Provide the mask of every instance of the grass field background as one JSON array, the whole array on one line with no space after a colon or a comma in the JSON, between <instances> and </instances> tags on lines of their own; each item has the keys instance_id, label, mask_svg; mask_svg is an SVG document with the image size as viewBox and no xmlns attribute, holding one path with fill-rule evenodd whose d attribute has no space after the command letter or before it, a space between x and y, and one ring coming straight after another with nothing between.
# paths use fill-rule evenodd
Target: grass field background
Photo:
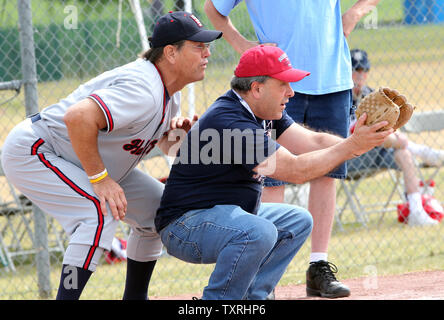
<instances>
[{"instance_id":1,"label":"grass field background","mask_svg":"<svg viewBox=\"0 0 444 320\"><path fill-rule=\"evenodd\" d=\"M406 95L419 111L443 109L444 85L444 25L407 26L402 24L403 14L401 0L382 0L378 6L378 29L364 29L361 23L348 40L350 48L362 48L368 52L372 65L369 81L371 87L388 86L394 88ZM344 230L340 230L335 224L330 245L329 256L332 262L339 266L339 278L348 278L366 275L369 266L376 268L378 275L403 273L418 270L444 269L444 254L443 223L433 227L410 228L397 222L395 210L387 212L381 221L381 214L370 214L367 228L360 225L350 210L346 210L342 218ZM158 261L150 289L150 296L169 296L185 293L201 293L214 266L187 264L166 255ZM229 89L229 83L238 57L223 40L219 40L214 48L205 80L194 85L196 113L202 114L217 97ZM18 259L16 273L10 272L0 265L0 299L38 299L38 293L35 267L32 255ZM84 292L83 299L121 299L125 277L125 264L108 265L103 260ZM56 102L71 92L91 76L84 70L75 77L65 77L58 81L38 82L38 88L40 109ZM13 92L0 91L0 149L7 134L25 116L23 89L16 98L7 103L1 103L13 96ZM67 4L74 3L79 6L80 12L87 12L87 8L81 9L83 1L59 2L40 0L33 1L35 24L63 23L63 9ZM357 191L363 203L370 204L381 201L388 193L392 183L387 173L381 173L365 180ZM291 264L281 281L281 285L303 283L310 253L310 240L308 240ZM15 2L3 1L0 5L0 25L16 27ZM80 20L116 18L117 1L113 1L103 8L90 10L89 16L81 16ZM411 135L410 139L444 150L444 136L441 132L436 134ZM144 168L154 176L160 178L168 174L168 168L164 160L157 158L145 161ZM51 253L52 261L50 278L54 297L60 273L61 253ZM253 38L245 13L245 7L242 3L233 14L233 22L240 25ZM7 220L0 216L0 230L5 241L9 241L12 236L6 231L8 223L19 224L19 219ZM444 199L444 173L440 172L435 179L437 185L435 195L440 200ZM4 178L0 178L0 200L11 200ZM189 89L183 89L183 113L189 113ZM355 1L347 0L341 2L344 10L350 7ZM23 246L32 247L31 239L23 238ZM343 204L344 198L341 193L338 197L338 206ZM128 19L132 17L127 8L123 15ZM425 176L431 174L431 169L423 169ZM73 65L73 73L81 66ZM404 201L398 195L394 201ZM167 10L173 1L167 1ZM2 64L8 63L0 58ZM196 12L202 12L199 6ZM116 49L112 54L120 53ZM128 61L136 57L136 53Z\"/></svg>"}]
</instances>

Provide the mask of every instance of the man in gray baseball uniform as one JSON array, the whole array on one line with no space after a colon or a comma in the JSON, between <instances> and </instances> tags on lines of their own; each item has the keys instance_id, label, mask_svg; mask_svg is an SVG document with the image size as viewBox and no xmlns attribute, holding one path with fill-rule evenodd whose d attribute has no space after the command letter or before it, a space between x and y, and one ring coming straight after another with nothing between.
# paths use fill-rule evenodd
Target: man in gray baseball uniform
<instances>
[{"instance_id":1,"label":"man in gray baseball uniform","mask_svg":"<svg viewBox=\"0 0 444 320\"><path fill-rule=\"evenodd\" d=\"M156 261L161 253L162 244L154 226L154 219L163 191L163 184L136 168L137 164L157 145L166 153L177 141L168 141L168 133L173 129L189 130L198 117L192 119L180 117L180 90L188 84L203 79L210 54L208 43L221 37L221 31L206 30L193 14L181 11L168 13L159 19L149 40L151 48L135 61L104 73L83 84L67 97L17 125L9 134L2 148L2 162L6 176L19 190L43 210L55 218L70 236L69 244L64 255L63 265L57 299L78 299L91 274L95 270L104 248L109 250L119 219L132 225L127 248L127 273L123 299L147 299L148 286ZM66 276L73 279L73 271L78 281L77 286L64 286Z\"/></svg>"}]
</instances>

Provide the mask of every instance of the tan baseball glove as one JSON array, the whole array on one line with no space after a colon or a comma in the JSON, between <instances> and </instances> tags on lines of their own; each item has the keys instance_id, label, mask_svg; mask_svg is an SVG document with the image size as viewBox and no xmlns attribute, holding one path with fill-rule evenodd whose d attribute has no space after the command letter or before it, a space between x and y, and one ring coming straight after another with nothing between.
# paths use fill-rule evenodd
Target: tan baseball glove
<instances>
[{"instance_id":1,"label":"tan baseball glove","mask_svg":"<svg viewBox=\"0 0 444 320\"><path fill-rule=\"evenodd\" d=\"M382 87L375 91L364 97L357 108L355 113L358 119L365 111L367 114L366 125L371 125L385 120L390 123L377 131L383 131L392 128L395 130L403 126L411 117L415 107L408 103L406 97L400 94L396 90L384 87Z\"/></svg>"}]
</instances>

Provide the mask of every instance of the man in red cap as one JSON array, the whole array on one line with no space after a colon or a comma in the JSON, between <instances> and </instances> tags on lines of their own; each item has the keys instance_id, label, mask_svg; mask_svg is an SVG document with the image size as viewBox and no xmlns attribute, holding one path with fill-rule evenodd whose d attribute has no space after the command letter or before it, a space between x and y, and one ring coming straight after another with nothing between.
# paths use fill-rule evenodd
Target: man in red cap
<instances>
[{"instance_id":1,"label":"man in red cap","mask_svg":"<svg viewBox=\"0 0 444 320\"><path fill-rule=\"evenodd\" d=\"M216 263L215 268L203 293L202 299L218 300L265 299L279 281L289 264L312 230L312 217L306 209L292 205L280 203L261 203L262 184L265 176L296 183L303 183L326 173L341 163L365 152L382 143L393 130L377 132L386 122L382 122L369 127L364 125L366 114L359 119L354 134L345 139L324 133L313 132L297 124L285 113L285 105L294 93L289 83L299 81L308 76L308 72L292 68L286 53L277 47L261 45L245 51L234 73L230 90L215 101L190 130L180 148L169 176L155 220L155 225L169 254L191 263ZM297 155L292 151L299 144L305 144L318 151Z\"/></svg>"}]
</instances>

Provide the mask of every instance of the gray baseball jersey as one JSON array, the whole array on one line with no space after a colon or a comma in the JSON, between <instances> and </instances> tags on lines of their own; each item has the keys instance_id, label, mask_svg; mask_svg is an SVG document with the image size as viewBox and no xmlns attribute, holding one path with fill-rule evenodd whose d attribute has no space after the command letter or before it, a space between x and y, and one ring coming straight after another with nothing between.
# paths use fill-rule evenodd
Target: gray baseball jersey
<instances>
[{"instance_id":1,"label":"gray baseball jersey","mask_svg":"<svg viewBox=\"0 0 444 320\"><path fill-rule=\"evenodd\" d=\"M72 147L63 118L68 107L86 98L93 99L102 110L107 120L107 128L99 133L98 140L99 152L111 178L118 182L124 190L128 205L125 221L131 225L132 229L128 243L128 257L137 261L148 261L157 259L161 252L162 246L159 237L155 231L153 220L163 191L163 184L135 168L142 158L150 152L157 142L169 128L171 118L180 114L180 91L169 98L159 72L152 63L140 58L133 62L106 72L80 86L71 94L57 103L42 110L38 116L23 121L10 132L2 148L2 162L6 176L23 193L43 210L55 217L71 237L63 263L80 267L94 271L103 250L110 248L117 224L110 213L105 217L101 211L99 202L87 177Z\"/></svg>"}]
</instances>

